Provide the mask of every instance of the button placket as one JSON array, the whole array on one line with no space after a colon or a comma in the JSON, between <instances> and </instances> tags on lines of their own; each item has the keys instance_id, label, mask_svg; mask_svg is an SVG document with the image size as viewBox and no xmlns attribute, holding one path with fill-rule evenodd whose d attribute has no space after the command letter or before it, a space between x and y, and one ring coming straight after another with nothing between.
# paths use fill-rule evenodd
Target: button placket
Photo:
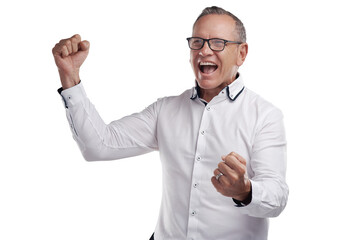
<instances>
[{"instance_id":1,"label":"button placket","mask_svg":"<svg viewBox=\"0 0 360 240\"><path fill-rule=\"evenodd\" d=\"M192 177L192 185L190 193L189 210L188 229L187 236L197 236L197 229L200 213L201 207L200 200L201 188L198 181L201 181L201 176L203 176L203 166L202 162L207 160L204 159L206 147L207 130L209 123L209 118L211 115L212 106L206 106L203 110L201 121L199 126L197 142L196 143L196 149L195 153Z\"/></svg>"}]
</instances>

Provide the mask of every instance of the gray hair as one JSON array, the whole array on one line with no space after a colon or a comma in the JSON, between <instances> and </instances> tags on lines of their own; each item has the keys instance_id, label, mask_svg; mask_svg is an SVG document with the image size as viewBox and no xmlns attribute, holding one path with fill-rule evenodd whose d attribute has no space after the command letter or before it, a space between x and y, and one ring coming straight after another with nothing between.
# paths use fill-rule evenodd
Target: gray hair
<instances>
[{"instance_id":1,"label":"gray hair","mask_svg":"<svg viewBox=\"0 0 360 240\"><path fill-rule=\"evenodd\" d=\"M194 29L195 25L200 18L204 16L212 14L221 15L227 15L233 18L235 22L235 29L239 37L239 40L242 42L246 42L246 33L245 28L241 20L234 15L228 11L227 11L222 8L215 6L211 6L213 7L208 7L203 10L194 23L193 27Z\"/></svg>"}]
</instances>

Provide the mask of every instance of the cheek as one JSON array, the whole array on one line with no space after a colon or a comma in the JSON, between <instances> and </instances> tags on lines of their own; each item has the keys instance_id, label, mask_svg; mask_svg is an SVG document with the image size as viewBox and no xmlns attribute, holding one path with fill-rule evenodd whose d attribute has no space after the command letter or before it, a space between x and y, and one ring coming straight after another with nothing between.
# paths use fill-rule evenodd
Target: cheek
<instances>
[{"instance_id":1,"label":"cheek","mask_svg":"<svg viewBox=\"0 0 360 240\"><path fill-rule=\"evenodd\" d=\"M189 61L193 69L196 70L195 58L194 54L190 54L190 60Z\"/></svg>"},{"instance_id":2,"label":"cheek","mask_svg":"<svg viewBox=\"0 0 360 240\"><path fill-rule=\"evenodd\" d=\"M237 58L233 56L235 55L228 52L224 52L224 54L220 57L219 57L221 64L221 68L225 70L227 70L231 69L237 65L236 59Z\"/></svg>"}]
</instances>

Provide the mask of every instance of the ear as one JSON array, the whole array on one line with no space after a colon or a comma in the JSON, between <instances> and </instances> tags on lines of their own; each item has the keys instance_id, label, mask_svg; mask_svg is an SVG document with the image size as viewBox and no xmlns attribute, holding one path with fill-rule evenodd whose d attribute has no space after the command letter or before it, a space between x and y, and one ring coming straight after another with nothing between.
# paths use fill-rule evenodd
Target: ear
<instances>
[{"instance_id":1,"label":"ear","mask_svg":"<svg viewBox=\"0 0 360 240\"><path fill-rule=\"evenodd\" d=\"M240 66L243 64L246 58L248 51L248 45L247 43L243 43L239 45L239 47L237 59L237 65Z\"/></svg>"}]
</instances>

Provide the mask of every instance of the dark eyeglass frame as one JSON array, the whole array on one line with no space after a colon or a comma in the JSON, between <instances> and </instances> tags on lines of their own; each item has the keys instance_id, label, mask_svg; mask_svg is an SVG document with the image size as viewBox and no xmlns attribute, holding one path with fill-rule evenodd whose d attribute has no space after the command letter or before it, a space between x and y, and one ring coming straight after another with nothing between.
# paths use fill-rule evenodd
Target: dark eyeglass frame
<instances>
[{"instance_id":1,"label":"dark eyeglass frame","mask_svg":"<svg viewBox=\"0 0 360 240\"><path fill-rule=\"evenodd\" d=\"M205 43L206 42L207 42L209 47L212 51L216 51L219 52L224 50L227 43L241 44L244 42L235 41L231 41L219 38L214 38L206 39L198 37L190 37L185 39L188 41L189 48L193 50L198 50L202 49ZM211 46L210 41L212 40L220 40L224 42L223 47L221 50L214 50ZM198 39L202 40L202 44L200 48L192 48L190 45L190 41L193 39Z\"/></svg>"}]
</instances>

